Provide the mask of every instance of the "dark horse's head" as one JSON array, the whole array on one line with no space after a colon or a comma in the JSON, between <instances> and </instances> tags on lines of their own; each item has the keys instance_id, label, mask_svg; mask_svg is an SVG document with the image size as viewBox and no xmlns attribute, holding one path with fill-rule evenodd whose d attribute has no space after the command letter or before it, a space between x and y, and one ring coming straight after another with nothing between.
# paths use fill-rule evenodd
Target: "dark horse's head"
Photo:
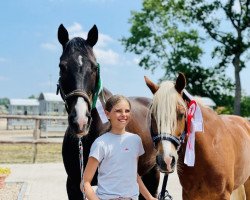
<instances>
[{"instance_id":1,"label":"dark horse's head","mask_svg":"<svg viewBox=\"0 0 250 200\"><path fill-rule=\"evenodd\" d=\"M78 37L69 40L68 32L65 27L61 24L58 29L58 39L62 46L63 50L60 60L59 66L60 70L60 75L58 83L58 92L60 91L61 96L65 103L66 109L68 113L68 118L69 126L72 131L77 134L84 135L88 135L88 129L90 125L91 121L91 109L98 93L99 67L93 52L93 46L97 43L98 37L98 30L95 24L89 32L86 40L82 38Z\"/></svg>"}]
</instances>

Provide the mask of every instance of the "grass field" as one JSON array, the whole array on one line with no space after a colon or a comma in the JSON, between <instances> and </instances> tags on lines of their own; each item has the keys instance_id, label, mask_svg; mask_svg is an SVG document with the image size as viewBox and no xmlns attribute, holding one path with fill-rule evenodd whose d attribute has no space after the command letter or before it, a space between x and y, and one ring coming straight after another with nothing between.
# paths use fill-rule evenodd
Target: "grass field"
<instances>
[{"instance_id":1,"label":"grass field","mask_svg":"<svg viewBox=\"0 0 250 200\"><path fill-rule=\"evenodd\" d=\"M0 144L0 163L13 163L11 164L20 163L35 163L58 162L62 162L62 158L61 153L62 144L36 144L38 145L33 144L29 144L25 143L26 144Z\"/></svg>"}]
</instances>

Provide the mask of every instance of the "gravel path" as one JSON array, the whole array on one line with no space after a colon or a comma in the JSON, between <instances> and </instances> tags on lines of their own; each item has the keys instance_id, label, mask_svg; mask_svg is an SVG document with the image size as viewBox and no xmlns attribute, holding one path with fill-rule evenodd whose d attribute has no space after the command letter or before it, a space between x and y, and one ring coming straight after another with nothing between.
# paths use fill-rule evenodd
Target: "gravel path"
<instances>
[{"instance_id":1,"label":"gravel path","mask_svg":"<svg viewBox=\"0 0 250 200\"><path fill-rule=\"evenodd\" d=\"M0 200L17 200L19 193L23 184L23 183L7 182L4 188L0 189Z\"/></svg>"}]
</instances>

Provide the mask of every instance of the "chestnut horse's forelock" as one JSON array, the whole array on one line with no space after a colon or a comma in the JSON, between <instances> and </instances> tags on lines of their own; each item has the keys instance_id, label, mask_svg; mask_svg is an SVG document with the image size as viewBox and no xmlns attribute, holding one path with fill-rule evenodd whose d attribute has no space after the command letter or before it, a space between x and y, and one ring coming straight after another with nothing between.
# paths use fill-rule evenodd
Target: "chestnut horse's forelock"
<instances>
[{"instance_id":1,"label":"chestnut horse's forelock","mask_svg":"<svg viewBox=\"0 0 250 200\"><path fill-rule=\"evenodd\" d=\"M160 86L158 90L155 94L153 98L153 100L151 108L151 112L154 116L157 123L158 132L164 134L173 134L177 127L177 106L180 105L184 107L186 109L187 107L184 101L181 96L176 90L174 86L174 83L170 81L164 81Z\"/></svg>"}]
</instances>

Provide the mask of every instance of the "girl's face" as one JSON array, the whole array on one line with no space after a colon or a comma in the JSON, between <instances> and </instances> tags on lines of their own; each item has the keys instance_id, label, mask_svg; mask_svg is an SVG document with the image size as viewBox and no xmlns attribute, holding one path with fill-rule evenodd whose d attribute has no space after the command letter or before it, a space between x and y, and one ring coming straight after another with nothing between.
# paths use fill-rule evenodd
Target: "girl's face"
<instances>
[{"instance_id":1,"label":"girl's face","mask_svg":"<svg viewBox=\"0 0 250 200\"><path fill-rule=\"evenodd\" d=\"M129 123L130 117L130 108L129 103L125 100L121 100L115 105L113 107L110 112L106 111L105 111L107 116L110 120L111 126L112 126L112 130L121 130L125 129L126 125Z\"/></svg>"}]
</instances>

